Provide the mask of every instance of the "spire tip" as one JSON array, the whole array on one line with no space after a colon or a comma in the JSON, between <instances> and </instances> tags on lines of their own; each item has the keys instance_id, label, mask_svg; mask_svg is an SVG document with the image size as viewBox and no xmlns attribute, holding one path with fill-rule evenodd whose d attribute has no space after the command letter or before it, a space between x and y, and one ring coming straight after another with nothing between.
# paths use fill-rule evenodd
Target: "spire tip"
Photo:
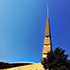
<instances>
[{"instance_id":1,"label":"spire tip","mask_svg":"<svg viewBox=\"0 0 70 70\"><path fill-rule=\"evenodd\" d=\"M49 17L49 13L48 10L49 12L48 7L48 3L47 5L47 17Z\"/></svg>"}]
</instances>

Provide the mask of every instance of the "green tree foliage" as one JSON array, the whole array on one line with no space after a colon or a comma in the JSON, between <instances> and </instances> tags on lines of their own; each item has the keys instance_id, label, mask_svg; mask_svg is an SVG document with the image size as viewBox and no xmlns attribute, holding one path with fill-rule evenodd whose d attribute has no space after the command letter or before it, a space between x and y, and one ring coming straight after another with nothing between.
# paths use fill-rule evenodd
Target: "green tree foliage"
<instances>
[{"instance_id":1,"label":"green tree foliage","mask_svg":"<svg viewBox=\"0 0 70 70\"><path fill-rule=\"evenodd\" d=\"M52 68L55 69L60 68L66 65L66 63L68 55L66 55L64 54L65 50L61 50L63 49L58 47L53 51L51 51L46 54L47 56L47 58L43 58L41 61L41 62L46 70L48 68L51 70Z\"/></svg>"},{"instance_id":2,"label":"green tree foliage","mask_svg":"<svg viewBox=\"0 0 70 70\"><path fill-rule=\"evenodd\" d=\"M66 63L66 67L70 69L70 60L67 60Z\"/></svg>"}]
</instances>

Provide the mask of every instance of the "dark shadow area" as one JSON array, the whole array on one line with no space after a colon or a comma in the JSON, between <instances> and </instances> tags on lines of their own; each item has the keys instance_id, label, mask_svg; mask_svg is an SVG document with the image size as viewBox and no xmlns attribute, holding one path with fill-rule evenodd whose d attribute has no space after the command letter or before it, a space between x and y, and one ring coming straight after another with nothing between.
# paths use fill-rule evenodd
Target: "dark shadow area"
<instances>
[{"instance_id":1,"label":"dark shadow area","mask_svg":"<svg viewBox=\"0 0 70 70\"><path fill-rule=\"evenodd\" d=\"M34 63L8 63L0 62L0 69L10 68L20 66L29 65Z\"/></svg>"}]
</instances>

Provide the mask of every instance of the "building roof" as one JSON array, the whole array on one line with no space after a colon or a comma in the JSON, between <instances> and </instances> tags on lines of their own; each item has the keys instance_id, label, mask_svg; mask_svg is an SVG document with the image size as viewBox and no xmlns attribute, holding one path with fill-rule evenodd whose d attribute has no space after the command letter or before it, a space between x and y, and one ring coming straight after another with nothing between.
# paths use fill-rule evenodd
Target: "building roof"
<instances>
[{"instance_id":1,"label":"building roof","mask_svg":"<svg viewBox=\"0 0 70 70\"><path fill-rule=\"evenodd\" d=\"M0 69L6 68L10 68L19 66L30 65L34 63L27 63L29 62L23 63L8 63L0 62Z\"/></svg>"}]
</instances>

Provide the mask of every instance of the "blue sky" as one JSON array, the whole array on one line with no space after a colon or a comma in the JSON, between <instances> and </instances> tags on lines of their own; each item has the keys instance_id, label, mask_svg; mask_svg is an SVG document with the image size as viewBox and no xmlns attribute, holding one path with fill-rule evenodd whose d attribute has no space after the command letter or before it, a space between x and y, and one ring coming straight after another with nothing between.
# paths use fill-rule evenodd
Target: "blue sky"
<instances>
[{"instance_id":1,"label":"blue sky","mask_svg":"<svg viewBox=\"0 0 70 70\"><path fill-rule=\"evenodd\" d=\"M49 10L49 15L50 23L51 33L52 47L53 51L55 48L60 46L61 48L65 49L65 54L70 54L70 4L70 0L0 0L0 61L12 63L13 62L32 62L36 63L40 62L40 60L42 57L43 42L44 36L45 26L47 14L47 4L48 2ZM70 55L69 55L68 59L70 59Z\"/></svg>"}]
</instances>

